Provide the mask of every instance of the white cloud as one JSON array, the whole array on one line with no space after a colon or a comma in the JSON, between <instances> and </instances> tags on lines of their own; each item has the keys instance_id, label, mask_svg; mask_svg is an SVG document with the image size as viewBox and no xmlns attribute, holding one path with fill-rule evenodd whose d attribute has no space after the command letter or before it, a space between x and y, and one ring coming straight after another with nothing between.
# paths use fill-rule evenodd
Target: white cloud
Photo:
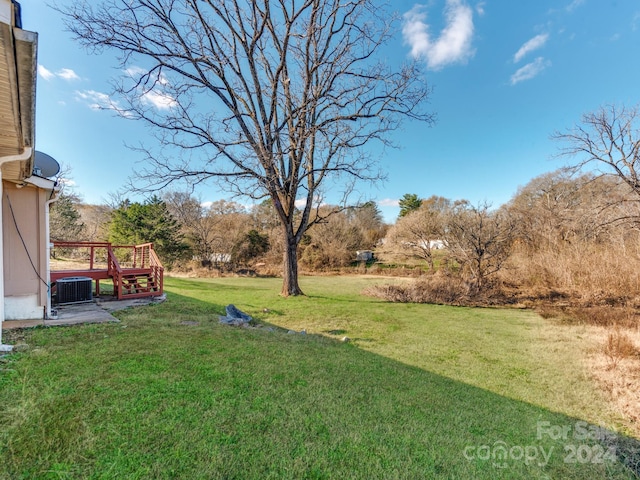
<instances>
[{"instance_id":1,"label":"white cloud","mask_svg":"<svg viewBox=\"0 0 640 480\"><path fill-rule=\"evenodd\" d=\"M584 0L574 0L566 7L566 11L568 12L571 12L584 3Z\"/></svg>"},{"instance_id":2,"label":"white cloud","mask_svg":"<svg viewBox=\"0 0 640 480\"><path fill-rule=\"evenodd\" d=\"M61 78L65 80L70 81L80 80L80 77L71 69L63 68L54 73L39 63L37 69L39 75L45 80L48 81L56 77Z\"/></svg>"},{"instance_id":3,"label":"white cloud","mask_svg":"<svg viewBox=\"0 0 640 480\"><path fill-rule=\"evenodd\" d=\"M74 180L65 178L61 178L57 181L67 187L73 187L77 186L77 184Z\"/></svg>"},{"instance_id":4,"label":"white cloud","mask_svg":"<svg viewBox=\"0 0 640 480\"><path fill-rule=\"evenodd\" d=\"M163 92L156 88L157 85L164 86L169 85L169 80L163 75L161 74L157 77L156 82L151 89L143 92L140 97L142 101L160 110L168 109L176 106L177 102L175 98L170 95ZM128 68L124 71L127 75L136 81L135 77L143 77L149 74L149 71L141 67L135 65Z\"/></svg>"},{"instance_id":5,"label":"white cloud","mask_svg":"<svg viewBox=\"0 0 640 480\"><path fill-rule=\"evenodd\" d=\"M144 93L141 98L146 103L150 104L159 110L168 109L176 106L177 104L176 100L171 96L167 94L153 90Z\"/></svg>"},{"instance_id":6,"label":"white cloud","mask_svg":"<svg viewBox=\"0 0 640 480\"><path fill-rule=\"evenodd\" d=\"M550 61L546 60L542 57L538 57L532 62L522 67L515 72L511 77L511 85L514 85L522 81L528 80L534 78L551 65Z\"/></svg>"},{"instance_id":7,"label":"white cloud","mask_svg":"<svg viewBox=\"0 0 640 480\"><path fill-rule=\"evenodd\" d=\"M481 16L485 14L485 8L486 2L482 1L476 5L476 12Z\"/></svg>"},{"instance_id":8,"label":"white cloud","mask_svg":"<svg viewBox=\"0 0 640 480\"><path fill-rule=\"evenodd\" d=\"M460 0L447 0L445 9L446 25L435 42L429 36L429 26L426 22L426 5L416 5L408 12L404 14L403 34L404 40L411 48L411 55L415 58L424 58L429 69L437 70L454 63L464 63L475 53L472 44L474 28L473 21L473 12L471 8Z\"/></svg>"},{"instance_id":9,"label":"white cloud","mask_svg":"<svg viewBox=\"0 0 640 480\"><path fill-rule=\"evenodd\" d=\"M84 103L90 108L94 110L113 110L124 116L131 115L123 109L118 101L111 98L108 94L93 90L75 91L76 99ZM141 100L146 103L160 110L174 107L177 103L175 99L168 95L152 90L141 95Z\"/></svg>"},{"instance_id":10,"label":"white cloud","mask_svg":"<svg viewBox=\"0 0 640 480\"><path fill-rule=\"evenodd\" d=\"M518 62L529 53L543 47L549 38L549 33L537 35L526 42L519 49L514 56L514 62L517 63Z\"/></svg>"},{"instance_id":11,"label":"white cloud","mask_svg":"<svg viewBox=\"0 0 640 480\"><path fill-rule=\"evenodd\" d=\"M45 80L48 81L55 76L55 74L42 65L38 63L37 70L38 74Z\"/></svg>"},{"instance_id":12,"label":"white cloud","mask_svg":"<svg viewBox=\"0 0 640 480\"><path fill-rule=\"evenodd\" d=\"M387 198L380 200L377 202L379 206L390 207L399 207L399 199L392 199Z\"/></svg>"},{"instance_id":13,"label":"white cloud","mask_svg":"<svg viewBox=\"0 0 640 480\"><path fill-rule=\"evenodd\" d=\"M114 100L108 95L104 93L91 90L87 90L83 91L75 91L76 99L86 104L90 108L94 110L113 110L126 117L126 112L121 108L118 102Z\"/></svg>"},{"instance_id":14,"label":"white cloud","mask_svg":"<svg viewBox=\"0 0 640 480\"><path fill-rule=\"evenodd\" d=\"M408 12L404 14L403 36L406 43L410 45L411 49L411 56L418 57L424 54L430 47L430 43L428 31L428 25L423 21L426 20L425 6L416 5Z\"/></svg>"},{"instance_id":15,"label":"white cloud","mask_svg":"<svg viewBox=\"0 0 640 480\"><path fill-rule=\"evenodd\" d=\"M559 5L557 8L553 7L548 9L548 13L553 15L560 14L565 14L563 13L571 14L585 3L585 0L573 0L567 4L563 7Z\"/></svg>"},{"instance_id":16,"label":"white cloud","mask_svg":"<svg viewBox=\"0 0 640 480\"><path fill-rule=\"evenodd\" d=\"M312 207L315 208L325 206L329 204L319 195L316 195L314 199ZM302 209L306 207L307 202L307 198L306 197L304 198L299 198L295 200L294 204L298 209Z\"/></svg>"},{"instance_id":17,"label":"white cloud","mask_svg":"<svg viewBox=\"0 0 640 480\"><path fill-rule=\"evenodd\" d=\"M124 71L128 76L132 77L143 74L148 72L148 71L140 67L136 66L131 66L124 70Z\"/></svg>"},{"instance_id":18,"label":"white cloud","mask_svg":"<svg viewBox=\"0 0 640 480\"><path fill-rule=\"evenodd\" d=\"M72 69L64 68L62 68L55 74L59 77L68 81L79 80L80 78Z\"/></svg>"}]
</instances>

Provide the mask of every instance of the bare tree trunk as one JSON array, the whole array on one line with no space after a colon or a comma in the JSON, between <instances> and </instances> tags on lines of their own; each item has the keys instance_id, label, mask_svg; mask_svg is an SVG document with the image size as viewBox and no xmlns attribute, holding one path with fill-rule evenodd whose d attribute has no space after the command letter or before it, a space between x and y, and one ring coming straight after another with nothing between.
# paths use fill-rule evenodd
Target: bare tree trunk
<instances>
[{"instance_id":1,"label":"bare tree trunk","mask_svg":"<svg viewBox=\"0 0 640 480\"><path fill-rule=\"evenodd\" d=\"M297 250L298 244L294 236L289 234L289 232L285 228L286 242L286 248L283 256L284 260L283 269L283 284L281 292L281 295L285 297L291 296L304 295L298 283L298 252Z\"/></svg>"}]
</instances>

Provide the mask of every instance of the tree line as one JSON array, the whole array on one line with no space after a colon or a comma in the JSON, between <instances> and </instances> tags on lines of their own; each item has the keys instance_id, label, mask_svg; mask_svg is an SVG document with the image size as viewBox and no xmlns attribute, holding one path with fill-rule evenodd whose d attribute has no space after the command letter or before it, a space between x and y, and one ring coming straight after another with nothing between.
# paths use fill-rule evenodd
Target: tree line
<instances>
[{"instance_id":1,"label":"tree line","mask_svg":"<svg viewBox=\"0 0 640 480\"><path fill-rule=\"evenodd\" d=\"M276 274L282 266L283 242L281 225L269 199L249 208L232 201L220 200L205 204L189 193L172 191L161 196L153 196L142 202L123 200L113 205L85 205L76 194L66 192L51 206L50 233L53 241L108 241L114 244L127 245L152 242L163 263L171 268L207 268L223 271L252 270L257 262ZM321 206L314 215L314 225L304 236L299 247L300 265L311 270L333 269L348 266L356 259L356 251L373 249L384 236L387 228L375 202L340 209L335 213L336 206Z\"/></svg>"},{"instance_id":2,"label":"tree line","mask_svg":"<svg viewBox=\"0 0 640 480\"><path fill-rule=\"evenodd\" d=\"M303 267L314 270L345 267L353 263L356 250L392 251L403 258L423 260L426 270L455 276L476 292L489 289L501 282L544 294L557 290L586 293L590 297L614 298L617 292L640 292L640 209L640 190L637 169L640 153L637 109L610 106L585 116L575 128L554 135L564 145L559 154L577 158L568 167L541 175L519 189L508 203L495 209L485 203L474 205L466 200L432 196L424 199L415 194L407 194L399 201L400 213L395 225L385 225L376 204L372 202L348 207L320 205L310 213L309 224L297 248L296 255ZM110 206L84 206L74 194L66 193L53 205L51 215L51 237L56 240L108 240L114 243L137 243L153 241L167 265L177 265L190 261L200 262L200 266L222 269L245 268L260 262L274 269L282 268L287 239L278 212L270 198L249 209L237 203L223 200L205 206L189 193L169 192L162 197L154 196L141 203L122 201ZM295 210L294 215L303 215L302 210Z\"/></svg>"},{"instance_id":3,"label":"tree line","mask_svg":"<svg viewBox=\"0 0 640 480\"><path fill-rule=\"evenodd\" d=\"M455 273L477 291L505 282L525 288L538 288L544 291L555 288L596 290L598 285L607 290L621 284L622 270L612 267L607 273L607 261L635 265L639 257L638 203L623 181L609 176L599 176L593 173L574 174L565 168L534 178L517 192L509 202L495 209L485 202L476 206L465 200L452 200L436 196L414 202L416 194L405 195L412 201L388 232L385 249L407 259L421 259L431 272ZM628 277L632 285L638 276L634 273Z\"/></svg>"},{"instance_id":4,"label":"tree line","mask_svg":"<svg viewBox=\"0 0 640 480\"><path fill-rule=\"evenodd\" d=\"M588 261L598 265L605 250L616 250L626 258L639 256L638 205L624 182L609 176L597 176L592 173L577 175L563 169L536 177L519 189L510 202L493 210L487 202L475 205L464 199L453 200L438 196L423 199L415 194L406 194L400 202L400 214L394 225L386 225L376 204L369 202L334 212L334 206L321 206L316 214L321 218L306 232L298 251L300 266L310 271L333 270L353 266L357 250L373 250L382 261L386 252L392 252L398 259L422 262L427 273L445 273L463 278L476 291L489 288L501 279L532 286L536 282L568 286L578 280L570 281L571 271ZM190 193L174 191L139 202L121 201L114 205L85 205L74 193L64 193L51 209L51 239L56 240L110 241L115 244L135 244L152 242L164 263L171 268L206 268L224 271L254 269L258 262L275 275L282 266L282 228L269 199L249 208L233 201L221 200L206 204Z\"/></svg>"}]
</instances>

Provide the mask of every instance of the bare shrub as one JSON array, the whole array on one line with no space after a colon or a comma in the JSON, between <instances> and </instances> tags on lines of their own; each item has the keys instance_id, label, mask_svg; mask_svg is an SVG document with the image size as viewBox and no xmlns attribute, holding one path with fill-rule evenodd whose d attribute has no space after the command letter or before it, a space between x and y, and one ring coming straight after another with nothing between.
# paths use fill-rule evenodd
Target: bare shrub
<instances>
[{"instance_id":1,"label":"bare shrub","mask_svg":"<svg viewBox=\"0 0 640 480\"><path fill-rule=\"evenodd\" d=\"M617 329L608 334L606 341L603 348L603 352L608 359L610 368L616 368L622 359L636 356L639 353L632 340L627 334Z\"/></svg>"},{"instance_id":2,"label":"bare shrub","mask_svg":"<svg viewBox=\"0 0 640 480\"><path fill-rule=\"evenodd\" d=\"M639 216L638 203L629 191L628 185L610 176L597 176L593 174L573 175L568 170L559 170L535 178L512 199L507 208L518 223L517 239L512 249L507 270L503 271L509 283L519 285L524 294L545 301L545 291L559 291L564 295L563 303L582 306L609 306L622 307L640 303L640 231L637 226Z\"/></svg>"},{"instance_id":3,"label":"bare shrub","mask_svg":"<svg viewBox=\"0 0 640 480\"><path fill-rule=\"evenodd\" d=\"M410 302L408 290L405 286L386 284L384 285L377 285L366 288L362 293L365 295L385 300L396 303L406 303Z\"/></svg>"},{"instance_id":4,"label":"bare shrub","mask_svg":"<svg viewBox=\"0 0 640 480\"><path fill-rule=\"evenodd\" d=\"M393 302L408 303L426 303L439 304L462 305L470 303L472 299L471 294L471 289L468 283L457 277L437 275L430 275L405 284L390 284L373 286L366 289L363 293L366 295L382 299Z\"/></svg>"},{"instance_id":5,"label":"bare shrub","mask_svg":"<svg viewBox=\"0 0 640 480\"><path fill-rule=\"evenodd\" d=\"M379 275L383 273L383 270L380 265L376 264L371 265L371 266L366 268L366 273L373 275Z\"/></svg>"},{"instance_id":6,"label":"bare shrub","mask_svg":"<svg viewBox=\"0 0 640 480\"><path fill-rule=\"evenodd\" d=\"M630 252L623 256L621 249L616 246L603 243L579 242L559 250L547 249L531 250L522 245L515 248L509 260L508 268L502 272L502 278L510 283L518 285L523 294L543 300L553 291L561 293L565 301L572 300L573 304L590 305L629 306L640 303L640 258Z\"/></svg>"},{"instance_id":7,"label":"bare shrub","mask_svg":"<svg viewBox=\"0 0 640 480\"><path fill-rule=\"evenodd\" d=\"M543 306L536 310L536 311L541 317L545 319L549 319L558 318L559 314L559 310L548 306Z\"/></svg>"},{"instance_id":8,"label":"bare shrub","mask_svg":"<svg viewBox=\"0 0 640 480\"><path fill-rule=\"evenodd\" d=\"M511 253L511 247L515 237L515 230L516 224L514 218L509 215L507 210L492 211L487 203L481 204L476 207L465 201L458 201L454 206L446 220L446 230L445 239L449 256L460 266L463 274L467 276L474 287L479 292L488 290L496 276L503 268Z\"/></svg>"},{"instance_id":9,"label":"bare shrub","mask_svg":"<svg viewBox=\"0 0 640 480\"><path fill-rule=\"evenodd\" d=\"M397 253L406 258L414 256L425 261L431 270L435 271L434 252L442 243L445 230L445 219L452 206L452 201L442 197L433 196L428 199L421 201L416 197L418 207L413 209L401 210L400 217L394 226L390 228L387 237L387 245ZM412 197L408 193L405 197Z\"/></svg>"}]
</instances>

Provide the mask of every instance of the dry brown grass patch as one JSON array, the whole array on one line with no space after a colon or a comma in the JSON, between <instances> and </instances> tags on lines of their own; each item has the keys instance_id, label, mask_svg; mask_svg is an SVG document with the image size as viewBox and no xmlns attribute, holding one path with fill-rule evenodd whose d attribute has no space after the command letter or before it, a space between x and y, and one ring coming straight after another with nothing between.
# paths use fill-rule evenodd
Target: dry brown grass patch
<instances>
[{"instance_id":1,"label":"dry brown grass patch","mask_svg":"<svg viewBox=\"0 0 640 480\"><path fill-rule=\"evenodd\" d=\"M640 390L640 329L636 328L606 327L595 327L589 326L586 335L599 346L588 353L587 360L587 366L600 389L613 407L625 418L627 427L635 438L640 438L640 398L637 394Z\"/></svg>"},{"instance_id":2,"label":"dry brown grass patch","mask_svg":"<svg viewBox=\"0 0 640 480\"><path fill-rule=\"evenodd\" d=\"M601 305L595 306L583 306L579 304L579 300L557 303L541 301L534 302L530 305L539 315L546 319L554 319L566 324L590 325L603 327L616 328L628 328L632 329L640 326L640 313L637 308L627 306L621 307Z\"/></svg>"}]
</instances>

